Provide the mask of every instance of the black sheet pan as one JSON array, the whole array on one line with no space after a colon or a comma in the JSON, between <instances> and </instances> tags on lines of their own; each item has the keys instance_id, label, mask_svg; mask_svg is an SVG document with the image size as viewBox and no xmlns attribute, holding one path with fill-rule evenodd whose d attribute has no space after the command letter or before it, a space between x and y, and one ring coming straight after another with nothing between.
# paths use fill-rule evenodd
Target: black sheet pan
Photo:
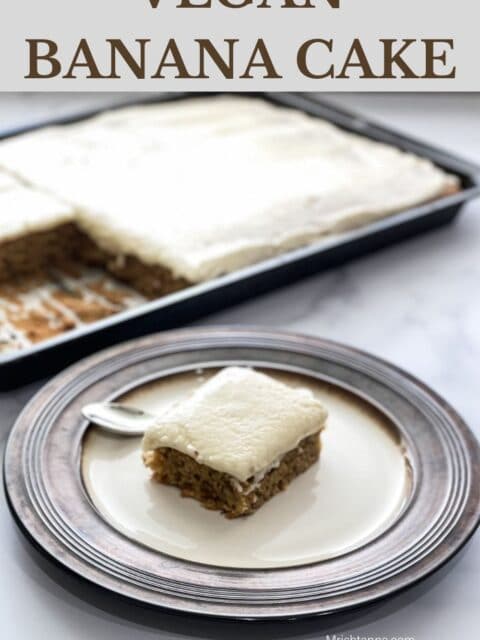
<instances>
[{"instance_id":1,"label":"black sheet pan","mask_svg":"<svg viewBox=\"0 0 480 640\"><path fill-rule=\"evenodd\" d=\"M307 94L285 93L268 94L253 94L266 100L299 109L327 120L345 129L417 154L432 160L435 164L460 178L462 189L457 193L385 218L355 230L328 237L312 245L261 262L233 273L158 299L66 333L23 350L0 355L0 389L6 390L51 374L82 357L119 341L157 331L177 327L203 316L307 276L453 221L466 201L480 195L480 168L456 156L371 122L364 118L321 101ZM201 99L203 94L164 94L155 97L154 101L167 100ZM96 114L102 110L49 122L48 125L76 122ZM26 127L0 136L4 138L23 133L36 127Z\"/></svg>"}]
</instances>

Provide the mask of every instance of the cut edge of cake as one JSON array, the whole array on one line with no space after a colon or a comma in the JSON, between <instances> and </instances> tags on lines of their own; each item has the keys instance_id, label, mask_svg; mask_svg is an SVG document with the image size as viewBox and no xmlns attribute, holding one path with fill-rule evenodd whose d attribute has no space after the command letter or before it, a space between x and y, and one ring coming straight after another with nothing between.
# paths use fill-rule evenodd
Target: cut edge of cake
<instances>
[{"instance_id":1,"label":"cut edge of cake","mask_svg":"<svg viewBox=\"0 0 480 640\"><path fill-rule=\"evenodd\" d=\"M46 269L61 269L64 264L76 261L83 265L101 268L121 282L125 283L147 298L153 299L186 288L192 284L183 278L175 276L170 269L159 264L146 264L134 255L115 254L103 249L73 221L62 221L57 224L0 242L0 283L13 282L18 278L34 275Z\"/></svg>"},{"instance_id":2,"label":"cut edge of cake","mask_svg":"<svg viewBox=\"0 0 480 640\"><path fill-rule=\"evenodd\" d=\"M308 469L318 460L320 452L320 433L324 429L328 413L309 388L290 386L270 375L244 366L232 366L221 369L184 400L176 403L163 412L145 434L142 444L143 463L152 471L152 478L159 483L179 488L182 496L194 498L208 509L219 510L229 519L252 513L278 493L286 489L293 480Z\"/></svg>"},{"instance_id":3,"label":"cut edge of cake","mask_svg":"<svg viewBox=\"0 0 480 640\"><path fill-rule=\"evenodd\" d=\"M152 472L154 481L180 489L181 496L195 499L206 509L220 511L229 519L250 515L273 497L287 488L293 480L306 471L318 461L321 448L320 431L303 439L299 445L282 456L280 460L272 464L270 468L254 475L251 479L242 482L230 475L197 462L192 457L170 448L159 448L143 454L144 463Z\"/></svg>"}]
</instances>

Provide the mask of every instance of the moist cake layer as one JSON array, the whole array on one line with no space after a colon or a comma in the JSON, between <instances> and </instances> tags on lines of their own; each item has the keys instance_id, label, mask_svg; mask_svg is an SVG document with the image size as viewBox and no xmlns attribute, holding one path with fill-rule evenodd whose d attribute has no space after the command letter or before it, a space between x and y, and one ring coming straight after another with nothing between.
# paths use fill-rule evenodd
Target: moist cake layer
<instances>
[{"instance_id":1,"label":"moist cake layer","mask_svg":"<svg viewBox=\"0 0 480 640\"><path fill-rule=\"evenodd\" d=\"M186 282L173 277L170 271L158 265L145 265L133 256L115 256L102 250L71 221L49 229L35 232L9 240L0 245L0 353L20 349L81 326L109 316L145 302L147 298L154 298L187 286Z\"/></svg>"},{"instance_id":2,"label":"moist cake layer","mask_svg":"<svg viewBox=\"0 0 480 640\"><path fill-rule=\"evenodd\" d=\"M73 260L78 255L79 245L82 238L74 223L68 222L46 230L37 231L9 240L0 244L0 282L13 284L24 276L43 275L47 270L59 267L64 263Z\"/></svg>"},{"instance_id":3,"label":"moist cake layer","mask_svg":"<svg viewBox=\"0 0 480 640\"><path fill-rule=\"evenodd\" d=\"M145 265L134 256L126 255L116 255L102 249L97 245L73 222L68 222L43 231L37 231L0 243L0 282L13 283L23 276L43 276L54 268L61 269L66 265L70 268L75 261L78 265L100 267L106 270L120 281L124 282L146 297L154 298L188 286L188 281L174 277L170 270L159 265Z\"/></svg>"},{"instance_id":4,"label":"moist cake layer","mask_svg":"<svg viewBox=\"0 0 480 640\"><path fill-rule=\"evenodd\" d=\"M12 176L0 172L0 353L18 350L85 324L110 316L132 306L145 302L145 297L154 298L186 286L187 282L174 277L168 269L159 265L144 265L137 257L126 255L117 256L100 248L74 221L74 211L71 206L54 197L24 185Z\"/></svg>"},{"instance_id":5,"label":"moist cake layer","mask_svg":"<svg viewBox=\"0 0 480 640\"><path fill-rule=\"evenodd\" d=\"M215 470L205 465L200 464L190 457L174 449L160 448L145 455L145 464L152 470L154 479L158 482L180 488L182 496L197 499L205 508L222 511L229 519L250 514L259 508L268 500L281 491L285 490L292 480L312 466L318 459L320 451L320 440L318 434L314 434L302 440L296 448L286 453L278 464L274 466L258 479L254 477L244 482L238 482L229 475Z\"/></svg>"},{"instance_id":6,"label":"moist cake layer","mask_svg":"<svg viewBox=\"0 0 480 640\"><path fill-rule=\"evenodd\" d=\"M245 367L227 367L219 372L196 390L190 398L167 409L145 433L142 446L145 454L160 449L173 449L218 472L227 474L241 483L279 463L286 453L295 449L304 438L322 431L327 415L323 406L308 389L290 387L264 374Z\"/></svg>"},{"instance_id":7,"label":"moist cake layer","mask_svg":"<svg viewBox=\"0 0 480 640\"><path fill-rule=\"evenodd\" d=\"M217 97L123 109L78 124L49 128L0 143L0 165L26 182L51 193L74 206L76 223L107 253L135 257L142 265L153 265L168 270L176 281L199 282L314 241L325 235L348 229L443 195L458 187L456 179L415 155L346 132L320 120L289 109L272 106L263 101L244 97Z\"/></svg>"}]
</instances>

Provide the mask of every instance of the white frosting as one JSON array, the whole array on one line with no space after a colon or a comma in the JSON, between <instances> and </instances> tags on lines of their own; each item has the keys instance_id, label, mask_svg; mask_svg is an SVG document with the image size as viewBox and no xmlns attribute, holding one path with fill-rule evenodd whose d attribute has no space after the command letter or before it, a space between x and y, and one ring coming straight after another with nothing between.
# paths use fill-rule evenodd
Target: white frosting
<instances>
[{"instance_id":1,"label":"white frosting","mask_svg":"<svg viewBox=\"0 0 480 640\"><path fill-rule=\"evenodd\" d=\"M46 230L72 220L74 212L71 206L46 193L24 185L5 173L0 173L0 237L3 242L38 231Z\"/></svg>"},{"instance_id":2,"label":"white frosting","mask_svg":"<svg viewBox=\"0 0 480 640\"><path fill-rule=\"evenodd\" d=\"M261 100L242 97L215 97L123 109L107 113L82 123L45 129L0 144L0 165L35 185L53 193L76 206L78 223L103 247L120 254L132 254L147 263L164 265L192 282L203 281L285 251L317 241L325 235L351 228L442 195L457 180L422 158L343 131L323 121L289 109L272 106Z\"/></svg>"},{"instance_id":3,"label":"white frosting","mask_svg":"<svg viewBox=\"0 0 480 640\"><path fill-rule=\"evenodd\" d=\"M146 431L143 441L143 451L150 451L160 447L173 448L218 471L224 472L242 482L273 465L280 457L297 446L302 439L323 429L327 415L323 406L308 389L290 387L266 375L248 368L236 367L226 367L197 389L190 398L173 406L158 418L157 423Z\"/></svg>"},{"instance_id":4,"label":"white frosting","mask_svg":"<svg viewBox=\"0 0 480 640\"><path fill-rule=\"evenodd\" d=\"M0 172L0 193L10 190L16 186L20 184L14 177L4 172Z\"/></svg>"}]
</instances>

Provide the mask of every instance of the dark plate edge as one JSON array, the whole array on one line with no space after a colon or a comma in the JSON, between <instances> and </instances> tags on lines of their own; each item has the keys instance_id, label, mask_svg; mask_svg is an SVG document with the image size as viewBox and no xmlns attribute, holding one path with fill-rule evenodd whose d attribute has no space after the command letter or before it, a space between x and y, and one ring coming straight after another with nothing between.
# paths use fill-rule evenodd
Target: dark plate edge
<instances>
[{"instance_id":1,"label":"dark plate edge","mask_svg":"<svg viewBox=\"0 0 480 640\"><path fill-rule=\"evenodd\" d=\"M176 607L149 603L97 583L73 570L39 544L25 526L17 513L9 495L6 474L6 462L12 431L5 447L3 471L3 487L8 507L17 526L24 536L41 555L79 581L92 586L115 597L119 597L142 608L160 611L171 614L231 621L260 622L269 622L277 620L291 621L309 618L332 616L345 612L366 608L373 604L386 600L394 595L402 593L425 580L447 565L466 545L480 526L480 501L477 505L476 516L466 533L457 531L459 522L449 534L443 543L453 538L453 545L442 561L432 568L404 585L392 588L383 594L370 596L362 602L344 605L322 612L302 612L293 615L286 613L247 616L238 614L219 614L211 612L200 612L182 606ZM347 344L292 332L282 331L271 331L265 328L249 326L221 326L213 328L205 328L170 331L168 336L195 334L204 335L231 332L236 335L291 339L292 347L299 341L328 344L338 348L372 358L394 370L432 396L454 419L463 436L474 451L474 470L480 471L480 446L475 435L456 411L441 395L420 380L403 369L382 358ZM101 352L83 359L82 364L94 363L98 359L113 355L128 345L136 347L142 338L106 349ZM42 389L48 388L66 373L73 373L80 363L76 363L48 382ZM40 392L36 392L28 404L32 403ZM148 336L144 341L151 341L156 336ZM165 339L165 332L157 334ZM462 518L467 514L463 511Z\"/></svg>"}]
</instances>

